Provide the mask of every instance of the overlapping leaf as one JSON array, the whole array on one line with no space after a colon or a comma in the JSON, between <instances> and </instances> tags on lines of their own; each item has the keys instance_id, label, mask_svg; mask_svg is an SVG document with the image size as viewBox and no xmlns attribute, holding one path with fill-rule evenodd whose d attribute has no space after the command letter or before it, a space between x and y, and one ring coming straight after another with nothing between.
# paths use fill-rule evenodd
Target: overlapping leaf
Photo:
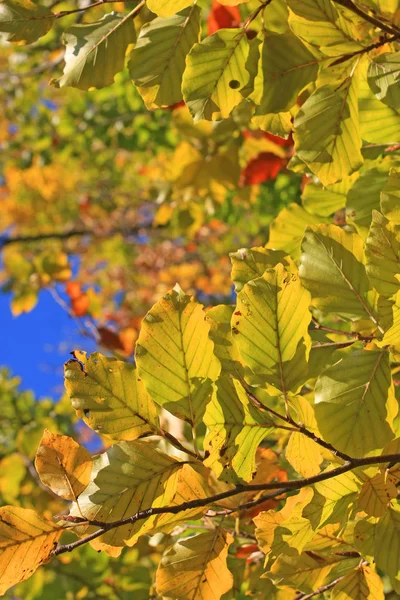
<instances>
[{"instance_id":1,"label":"overlapping leaf","mask_svg":"<svg viewBox=\"0 0 400 600\"><path fill-rule=\"evenodd\" d=\"M333 587L332 594L332 600L384 600L383 581L371 566L361 565L356 569L351 571Z\"/></svg>"},{"instance_id":2,"label":"overlapping leaf","mask_svg":"<svg viewBox=\"0 0 400 600\"><path fill-rule=\"evenodd\" d=\"M386 218L394 222L395 224L400 225L400 172L394 169L390 173L389 178L381 194L381 209Z\"/></svg>"},{"instance_id":3,"label":"overlapping leaf","mask_svg":"<svg viewBox=\"0 0 400 600\"><path fill-rule=\"evenodd\" d=\"M391 478L389 473L380 471L372 477L367 477L367 478L362 487L358 500L358 504L361 510L362 510L370 516L377 517L382 517L389 508L390 500L397 497L397 489L393 478Z\"/></svg>"},{"instance_id":4,"label":"overlapping leaf","mask_svg":"<svg viewBox=\"0 0 400 600\"><path fill-rule=\"evenodd\" d=\"M124 66L125 56L128 46L136 41L135 27L133 23L132 14L123 15L112 12L105 15L98 21L94 23L75 25L65 32L64 37L66 45L65 64L63 75L52 83L58 87L71 86L84 90L94 87L101 88L110 85L114 82L114 77Z\"/></svg>"},{"instance_id":5,"label":"overlapping leaf","mask_svg":"<svg viewBox=\"0 0 400 600\"><path fill-rule=\"evenodd\" d=\"M185 58L194 44L199 40L200 26L200 9L195 5L170 18L157 18L144 26L141 31L136 45L131 54L128 66L131 77L138 88L148 108L170 106L182 100L181 83L185 65Z\"/></svg>"},{"instance_id":6,"label":"overlapping leaf","mask_svg":"<svg viewBox=\"0 0 400 600\"><path fill-rule=\"evenodd\" d=\"M210 326L206 321L202 306L191 297L184 294L180 288L176 287L155 304L143 321L137 345L136 358L140 375L148 392L154 400L174 414L194 424L198 424L202 417L212 389L212 383L217 379L221 366L213 351L213 343L208 337Z\"/></svg>"},{"instance_id":7,"label":"overlapping leaf","mask_svg":"<svg viewBox=\"0 0 400 600\"><path fill-rule=\"evenodd\" d=\"M400 52L395 53L388 53L382 54L376 57L370 63L368 71L368 82L371 89L379 100L395 109L400 109Z\"/></svg>"},{"instance_id":8,"label":"overlapping leaf","mask_svg":"<svg viewBox=\"0 0 400 600\"><path fill-rule=\"evenodd\" d=\"M68 436L51 433L47 428L44 433L37 452L35 462L35 466L42 482L46 485L56 494L69 501L76 501L78 497L87 486L90 480L92 467L92 460L89 451Z\"/></svg>"},{"instance_id":9,"label":"overlapping leaf","mask_svg":"<svg viewBox=\"0 0 400 600\"><path fill-rule=\"evenodd\" d=\"M249 74L245 67L249 49L245 29L223 29L195 44L187 58L187 66L183 78L182 90L184 99L196 122L202 119L217 120L228 117L233 108L242 101L243 97L239 91L248 83Z\"/></svg>"},{"instance_id":10,"label":"overlapping leaf","mask_svg":"<svg viewBox=\"0 0 400 600\"><path fill-rule=\"evenodd\" d=\"M394 401L388 353L361 350L353 352L325 371L317 381L315 392L315 406L317 422L323 438L334 445L338 449L351 455L359 457L372 450L383 448L394 436L389 422Z\"/></svg>"},{"instance_id":11,"label":"overlapping leaf","mask_svg":"<svg viewBox=\"0 0 400 600\"><path fill-rule=\"evenodd\" d=\"M355 317L369 318L376 323L376 317L374 313L374 302L375 296L366 273L362 238L356 234L349 233L333 225L318 225L307 229L302 242L302 252L299 273L304 284L311 292L313 304L323 311Z\"/></svg>"},{"instance_id":12,"label":"overlapping leaf","mask_svg":"<svg viewBox=\"0 0 400 600\"><path fill-rule=\"evenodd\" d=\"M147 5L149 9L160 17L166 18L176 14L192 4L193 0L147 0Z\"/></svg>"},{"instance_id":13,"label":"overlapping leaf","mask_svg":"<svg viewBox=\"0 0 400 600\"><path fill-rule=\"evenodd\" d=\"M297 275L289 272L279 263L275 269L267 269L263 276L249 282L238 295L237 308L232 317L232 330L241 355L245 363L257 374L265 376L269 381L284 391L285 387L282 377L282 365L294 358L299 344L306 336L311 314L308 309L310 297L307 291L302 285Z\"/></svg>"},{"instance_id":14,"label":"overlapping leaf","mask_svg":"<svg viewBox=\"0 0 400 600\"><path fill-rule=\"evenodd\" d=\"M240 292L245 284L254 279L263 275L266 269L275 267L278 263L282 263L289 271L296 272L296 267L290 257L284 251L268 249L261 247L249 248L241 248L236 252L230 253L230 257L232 265L231 279L235 285L236 292Z\"/></svg>"},{"instance_id":15,"label":"overlapping leaf","mask_svg":"<svg viewBox=\"0 0 400 600\"><path fill-rule=\"evenodd\" d=\"M328 84L316 89L301 107L294 120L295 131L294 138L298 157L307 164L310 169L320 180L325 185L336 183L360 168L363 162L361 151L361 137L358 122L358 93L357 78L349 77L339 86L335 84Z\"/></svg>"},{"instance_id":16,"label":"overlapping leaf","mask_svg":"<svg viewBox=\"0 0 400 600\"><path fill-rule=\"evenodd\" d=\"M286 458L293 468L304 477L309 477L320 472L320 465L323 459L321 454L320 447L310 438L299 432L293 432L290 436L285 452ZM318 430L313 408L307 399L301 396L297 396L290 399L289 404L290 413L295 421L302 424L311 432L318 434Z\"/></svg>"},{"instance_id":17,"label":"overlapping leaf","mask_svg":"<svg viewBox=\"0 0 400 600\"><path fill-rule=\"evenodd\" d=\"M219 379L211 401L208 405L204 417L204 421L208 429L204 443L204 447L207 457L203 464L210 467L220 479L235 483L252 480L256 471L255 464L256 451L262 440L275 429L268 414L253 407L242 385L228 375L223 375Z\"/></svg>"},{"instance_id":18,"label":"overlapping leaf","mask_svg":"<svg viewBox=\"0 0 400 600\"><path fill-rule=\"evenodd\" d=\"M396 293L399 289L400 283L400 227L391 222L377 211L373 211L371 224L365 247L367 273L376 290L385 297L389 297Z\"/></svg>"},{"instance_id":19,"label":"overlapping leaf","mask_svg":"<svg viewBox=\"0 0 400 600\"><path fill-rule=\"evenodd\" d=\"M147 434L156 433L159 427L156 406L148 394L134 366L128 363L104 356L98 353L94 353L88 357L85 352L74 352L75 359L67 362L65 368L65 385L73 407L77 412L78 417L83 419L91 428L116 440L134 440Z\"/></svg>"},{"instance_id":20,"label":"overlapping leaf","mask_svg":"<svg viewBox=\"0 0 400 600\"><path fill-rule=\"evenodd\" d=\"M226 560L229 546L233 541L232 535L222 529L217 529L189 538L179 540L173 547L168 550L161 560L156 577L156 588L158 593L163 596L176 598L176 600L202 600L209 598L219 600L224 593L230 590L233 585L233 577L227 567Z\"/></svg>"},{"instance_id":21,"label":"overlapping leaf","mask_svg":"<svg viewBox=\"0 0 400 600\"><path fill-rule=\"evenodd\" d=\"M374 551L374 555L376 562L378 568L383 570L388 575L394 578L398 578L400 574L400 506L398 502L392 501L390 508L376 526L376 531Z\"/></svg>"}]
</instances>

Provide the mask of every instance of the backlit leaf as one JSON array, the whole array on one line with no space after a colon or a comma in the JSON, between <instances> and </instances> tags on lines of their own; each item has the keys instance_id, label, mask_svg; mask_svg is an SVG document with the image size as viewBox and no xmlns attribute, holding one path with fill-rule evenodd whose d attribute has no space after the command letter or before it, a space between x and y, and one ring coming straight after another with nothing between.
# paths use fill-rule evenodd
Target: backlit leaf
<instances>
[{"instance_id":1,"label":"backlit leaf","mask_svg":"<svg viewBox=\"0 0 400 600\"><path fill-rule=\"evenodd\" d=\"M230 257L232 265L231 277L234 284L236 292L240 292L245 284L254 279L263 275L266 269L275 267L279 262L292 271L296 270L294 263L286 253L282 251L269 250L261 246L249 249L242 248L236 252L230 253Z\"/></svg>"},{"instance_id":2,"label":"backlit leaf","mask_svg":"<svg viewBox=\"0 0 400 600\"><path fill-rule=\"evenodd\" d=\"M190 538L181 539L165 553L157 570L156 583L157 592L164 597L172 597L178 600L204 600L211 598L217 600L233 586L233 578L226 564L228 549L233 540L232 534L218 528L209 532L203 533Z\"/></svg>"},{"instance_id":3,"label":"backlit leaf","mask_svg":"<svg viewBox=\"0 0 400 600\"><path fill-rule=\"evenodd\" d=\"M391 222L377 211L372 211L372 220L365 246L366 261L367 261L366 267L367 273L376 290L385 297L389 297L396 293L399 289L400 283L400 227Z\"/></svg>"},{"instance_id":4,"label":"backlit leaf","mask_svg":"<svg viewBox=\"0 0 400 600\"><path fill-rule=\"evenodd\" d=\"M1 562L0 577L0 595L4 594L6 590L17 583L30 577L40 565L47 562L62 532L61 528L37 515L35 511L19 507L5 506L0 509L0 558Z\"/></svg>"},{"instance_id":5,"label":"backlit leaf","mask_svg":"<svg viewBox=\"0 0 400 600\"><path fill-rule=\"evenodd\" d=\"M379 472L371 478L368 477L362 487L358 502L359 507L370 516L377 517L382 517L388 509L390 500L397 496L397 489L395 484L388 473L383 472Z\"/></svg>"},{"instance_id":6,"label":"backlit leaf","mask_svg":"<svg viewBox=\"0 0 400 600\"><path fill-rule=\"evenodd\" d=\"M324 439L343 452L359 457L372 450L383 448L394 436L389 424L390 406L394 402L389 362L387 353L361 350L351 353L336 364L328 368L318 379L315 391L315 408L318 425Z\"/></svg>"},{"instance_id":7,"label":"backlit leaf","mask_svg":"<svg viewBox=\"0 0 400 600\"><path fill-rule=\"evenodd\" d=\"M147 434L156 433L159 427L156 407L138 376L137 369L131 364L95 353L87 356L85 352L74 352L75 360L68 361L65 366L65 384L73 407L77 412L77 416L82 419L93 429L116 440L134 440Z\"/></svg>"},{"instance_id":8,"label":"backlit leaf","mask_svg":"<svg viewBox=\"0 0 400 600\"><path fill-rule=\"evenodd\" d=\"M293 468L304 477L309 477L320 472L320 465L323 459L321 454L320 447L310 438L299 432L293 432L290 436L285 452L286 458ZM305 426L309 431L318 434L318 430L313 408L306 398L299 396L289 399L289 407L292 418L297 422Z\"/></svg>"},{"instance_id":9,"label":"backlit leaf","mask_svg":"<svg viewBox=\"0 0 400 600\"><path fill-rule=\"evenodd\" d=\"M35 464L36 469L42 482L46 485L56 494L69 501L76 501L78 497L88 485L91 477L92 463L91 455L87 449L80 445L68 436L51 433L49 430L45 430L36 455Z\"/></svg>"},{"instance_id":10,"label":"backlit leaf","mask_svg":"<svg viewBox=\"0 0 400 600\"><path fill-rule=\"evenodd\" d=\"M313 214L305 210L297 204L290 204L289 206L280 211L278 215L271 224L269 241L266 248L286 251L295 261L300 257L300 246L305 231L308 226L320 223L321 219L317 217Z\"/></svg>"},{"instance_id":11,"label":"backlit leaf","mask_svg":"<svg viewBox=\"0 0 400 600\"><path fill-rule=\"evenodd\" d=\"M136 44L130 56L128 66L132 80L138 88L148 108L169 106L182 101L181 83L185 65L185 58L194 44L199 40L200 26L200 10L196 5L170 18L157 18L149 22L142 28Z\"/></svg>"},{"instance_id":12,"label":"backlit leaf","mask_svg":"<svg viewBox=\"0 0 400 600\"><path fill-rule=\"evenodd\" d=\"M400 572L400 506L397 501L392 501L390 508L376 526L376 530L374 554L376 562L378 568L383 570L388 575L395 578L399 578Z\"/></svg>"},{"instance_id":13,"label":"backlit leaf","mask_svg":"<svg viewBox=\"0 0 400 600\"><path fill-rule=\"evenodd\" d=\"M396 109L400 109L400 52L395 53L388 53L382 54L374 58L370 63L368 71L368 82L371 89L378 99L382 101L389 106Z\"/></svg>"},{"instance_id":14,"label":"backlit leaf","mask_svg":"<svg viewBox=\"0 0 400 600\"><path fill-rule=\"evenodd\" d=\"M357 568L346 575L332 588L332 600L384 600L383 582L379 576L370 566L365 565L361 565Z\"/></svg>"},{"instance_id":15,"label":"backlit leaf","mask_svg":"<svg viewBox=\"0 0 400 600\"><path fill-rule=\"evenodd\" d=\"M147 0L147 6L149 10L153 12L159 16L164 18L169 17L181 11L192 4L193 0Z\"/></svg>"},{"instance_id":16,"label":"backlit leaf","mask_svg":"<svg viewBox=\"0 0 400 600\"><path fill-rule=\"evenodd\" d=\"M243 100L240 90L248 83L249 75L245 68L245 65L249 50L248 42L244 29L222 29L194 45L187 58L187 66L183 78L182 90L184 99L196 122L202 119L217 120L228 117L234 107Z\"/></svg>"},{"instance_id":17,"label":"backlit leaf","mask_svg":"<svg viewBox=\"0 0 400 600\"><path fill-rule=\"evenodd\" d=\"M393 169L390 173L389 179L382 191L381 196L381 209L386 218L394 222L395 224L400 225L400 172Z\"/></svg>"},{"instance_id":18,"label":"backlit leaf","mask_svg":"<svg viewBox=\"0 0 400 600\"><path fill-rule=\"evenodd\" d=\"M29 0L2 0L0 3L0 33L5 33L6 40L10 42L22 42L28 44L32 43L47 33L51 28L54 22L54 15L51 10L44 6L40 6Z\"/></svg>"}]
</instances>

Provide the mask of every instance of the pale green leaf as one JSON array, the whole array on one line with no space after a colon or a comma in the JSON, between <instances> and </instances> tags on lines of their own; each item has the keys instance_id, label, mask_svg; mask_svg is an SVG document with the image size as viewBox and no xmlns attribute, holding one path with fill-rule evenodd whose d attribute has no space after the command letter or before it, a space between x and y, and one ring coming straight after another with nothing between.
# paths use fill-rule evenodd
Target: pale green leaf
<instances>
[{"instance_id":1,"label":"pale green leaf","mask_svg":"<svg viewBox=\"0 0 400 600\"><path fill-rule=\"evenodd\" d=\"M212 390L212 384L218 378L220 371L220 364L213 352L213 343L209 338L210 327L206 320L202 305L196 302L193 297L185 295L177 285L154 305L143 320L136 348L136 359L140 375L148 392L155 402L164 407L175 415L186 420L192 424L198 424L201 420Z\"/></svg>"},{"instance_id":2,"label":"pale green leaf","mask_svg":"<svg viewBox=\"0 0 400 600\"><path fill-rule=\"evenodd\" d=\"M182 87L183 97L196 122L202 119L217 120L228 117L234 107L243 100L240 90L246 85L249 79L249 74L245 67L249 51L249 46L244 29L222 29L194 45L186 61L186 69L184 73Z\"/></svg>"},{"instance_id":3,"label":"pale green leaf","mask_svg":"<svg viewBox=\"0 0 400 600\"><path fill-rule=\"evenodd\" d=\"M278 263L282 263L289 271L296 272L297 268L290 257L284 251L267 249L261 246L252 248L242 248L235 252L229 254L232 265L231 279L235 285L236 292L240 292L245 284L254 279L263 275L266 269L275 267Z\"/></svg>"},{"instance_id":4,"label":"pale green leaf","mask_svg":"<svg viewBox=\"0 0 400 600\"><path fill-rule=\"evenodd\" d=\"M65 366L65 386L78 417L83 419L88 426L100 433L108 436L115 440L133 440L146 435L157 433L159 426L156 407L139 378L135 367L129 363L104 356L96 352L87 357L86 352L74 352L75 360L68 361Z\"/></svg>"},{"instance_id":5,"label":"pale green leaf","mask_svg":"<svg viewBox=\"0 0 400 600\"><path fill-rule=\"evenodd\" d=\"M273 431L274 427L270 417L265 411L261 411L252 406L246 392L240 383L228 375L223 375L219 379L211 401L208 405L203 419L208 429L204 444L204 448L207 457L203 463L212 469L219 479L232 483L250 482L256 473L256 464L255 457L257 448L265 437Z\"/></svg>"},{"instance_id":6,"label":"pale green leaf","mask_svg":"<svg viewBox=\"0 0 400 600\"><path fill-rule=\"evenodd\" d=\"M196 5L170 18L157 18L144 25L129 59L128 66L132 80L138 88L146 104L147 108L164 107L172 105L182 100L181 84L183 73L185 69L185 58L194 44L199 40L200 30L200 10Z\"/></svg>"},{"instance_id":7,"label":"pale green leaf","mask_svg":"<svg viewBox=\"0 0 400 600\"><path fill-rule=\"evenodd\" d=\"M318 72L318 61L309 51L300 40L291 33L286 33L282 35L266 35L261 47L258 72L254 82L254 91L250 97L259 106L258 113L262 114L286 112L294 105L300 92L311 82L315 80Z\"/></svg>"},{"instance_id":8,"label":"pale green leaf","mask_svg":"<svg viewBox=\"0 0 400 600\"><path fill-rule=\"evenodd\" d=\"M347 18L343 13L339 12L338 6L329 0L288 0L288 4L291 11L289 17L289 21L290 27L295 34L313 46L318 50L329 56L338 56L349 53L356 52L364 47L357 40L357 29L354 23L354 19Z\"/></svg>"},{"instance_id":9,"label":"pale green leaf","mask_svg":"<svg viewBox=\"0 0 400 600\"><path fill-rule=\"evenodd\" d=\"M5 33L5 39L9 42L21 42L27 44L33 43L38 39L46 34L51 28L54 22L54 15L51 10L44 6L40 6L29 0L2 0L0 3L0 33Z\"/></svg>"},{"instance_id":10,"label":"pale green leaf","mask_svg":"<svg viewBox=\"0 0 400 600\"><path fill-rule=\"evenodd\" d=\"M51 82L58 87L71 86L83 90L87 90L91 88L102 88L113 84L115 75L124 68L126 50L129 45L135 42L136 35L131 12L125 16L114 12L104 15L99 21L92 23L75 25L67 30L64 35L64 40L66 45L64 73L60 78Z\"/></svg>"},{"instance_id":11,"label":"pale green leaf","mask_svg":"<svg viewBox=\"0 0 400 600\"><path fill-rule=\"evenodd\" d=\"M74 503L70 513L75 516L82 516L107 523L132 516L140 509L168 505L172 500L176 492L178 474L183 465L178 461L154 448L152 444L143 441L121 442L112 446L105 452L93 457L92 479L85 491L79 496L79 507ZM100 538L101 543L113 546L133 545L139 535L155 528L157 521L157 514L149 519L127 524L110 530ZM95 528L84 525L79 527L79 533L83 535L95 530Z\"/></svg>"},{"instance_id":12,"label":"pale green leaf","mask_svg":"<svg viewBox=\"0 0 400 600\"><path fill-rule=\"evenodd\" d=\"M214 344L214 353L221 363L221 369L223 373L229 373L237 377L243 377L244 373L244 369L239 352L232 333L230 323L235 307L227 305L218 305L207 310L206 315L206 319L210 326L210 338Z\"/></svg>"},{"instance_id":13,"label":"pale green leaf","mask_svg":"<svg viewBox=\"0 0 400 600\"><path fill-rule=\"evenodd\" d=\"M252 118L251 122L262 130L284 138L286 139L292 130L292 116L290 112L285 112L274 114L272 113L263 115L258 106Z\"/></svg>"},{"instance_id":14,"label":"pale green leaf","mask_svg":"<svg viewBox=\"0 0 400 600\"><path fill-rule=\"evenodd\" d=\"M366 273L363 243L362 239L358 234L348 233L335 225L318 225L307 229L302 244L302 252L299 273L304 284L311 292L313 305L323 311L353 317L369 318L375 323L374 307L375 293L372 289Z\"/></svg>"},{"instance_id":15,"label":"pale green leaf","mask_svg":"<svg viewBox=\"0 0 400 600\"><path fill-rule=\"evenodd\" d=\"M341 451L357 457L363 456L370 451L382 448L395 436L389 424L390 406L394 401L388 353L360 350L351 353L336 364L328 368L318 379L315 390L315 412L319 429L324 439Z\"/></svg>"},{"instance_id":16,"label":"pale green leaf","mask_svg":"<svg viewBox=\"0 0 400 600\"><path fill-rule=\"evenodd\" d=\"M335 524L340 523L344 524L348 521L349 509L358 494L361 484L355 474L351 472L347 472L338 476L330 478L329 480L319 482L314 485L314 495L312 500L304 509L302 515L309 520L315 530L328 524ZM329 471L332 468L338 465L334 464L323 472Z\"/></svg>"},{"instance_id":17,"label":"pale green leaf","mask_svg":"<svg viewBox=\"0 0 400 600\"><path fill-rule=\"evenodd\" d=\"M231 589L233 585L233 577L228 568L226 562L229 547L233 540L233 535L218 527L214 530L184 539L179 540L163 556L158 568L156 578L156 588L159 595L180 600L204 600L208 598L215 600L219 600L223 594Z\"/></svg>"},{"instance_id":18,"label":"pale green leaf","mask_svg":"<svg viewBox=\"0 0 400 600\"><path fill-rule=\"evenodd\" d=\"M376 342L377 346L381 347L390 346L397 351L400 351L400 281L397 287L399 289L394 297L394 303L390 303L390 314L386 316L385 331L382 340Z\"/></svg>"},{"instance_id":19,"label":"pale green leaf","mask_svg":"<svg viewBox=\"0 0 400 600\"><path fill-rule=\"evenodd\" d=\"M387 219L377 211L373 211L372 216L372 220L365 246L366 262L366 269L369 277L376 290L385 297L389 297L396 293L399 289L400 283L400 226L393 223Z\"/></svg>"},{"instance_id":20,"label":"pale green leaf","mask_svg":"<svg viewBox=\"0 0 400 600\"><path fill-rule=\"evenodd\" d=\"M306 336L311 318L311 314L309 310L310 295L302 285L297 275L287 271L282 264L278 264L275 268L266 270L263 276L249 282L238 295L237 308L232 317L232 330L241 355L244 361L255 373L263 376L272 383L279 386L282 391L286 390L282 375L282 365L293 359L299 344Z\"/></svg>"},{"instance_id":21,"label":"pale green leaf","mask_svg":"<svg viewBox=\"0 0 400 600\"><path fill-rule=\"evenodd\" d=\"M165 18L170 17L181 11L192 4L194 0L147 0L146 4L149 10L161 17Z\"/></svg>"},{"instance_id":22,"label":"pale green leaf","mask_svg":"<svg viewBox=\"0 0 400 600\"><path fill-rule=\"evenodd\" d=\"M306 163L312 172L319 178L323 185L327 185L335 183L359 169L364 161L361 152L361 140L358 122L358 87L356 77L348 77L339 87L337 83L328 84L316 89L298 111L294 121L295 132L294 136L296 150L299 158Z\"/></svg>"},{"instance_id":23,"label":"pale green leaf","mask_svg":"<svg viewBox=\"0 0 400 600\"><path fill-rule=\"evenodd\" d=\"M305 210L297 204L290 204L289 206L281 210L276 218L272 222L270 226L270 234L268 243L266 247L277 250L283 250L295 260L299 259L301 242L306 228L311 225L316 225L321 222L321 219Z\"/></svg>"},{"instance_id":24,"label":"pale green leaf","mask_svg":"<svg viewBox=\"0 0 400 600\"><path fill-rule=\"evenodd\" d=\"M371 221L371 215L374 210L378 210L380 206L380 193L388 179L388 167L386 163L381 163L368 170L362 170L360 176L355 182L347 194L346 215L349 222L354 222L358 227L365 228L369 228Z\"/></svg>"},{"instance_id":25,"label":"pale green leaf","mask_svg":"<svg viewBox=\"0 0 400 600\"><path fill-rule=\"evenodd\" d=\"M326 186L322 186L322 184L316 181L308 181L303 190L301 198L304 209L313 214L327 217L346 206L346 197L347 193L356 179L357 174L353 174L352 176L345 178L340 182Z\"/></svg>"},{"instance_id":26,"label":"pale green leaf","mask_svg":"<svg viewBox=\"0 0 400 600\"><path fill-rule=\"evenodd\" d=\"M368 71L368 82L371 89L377 98L389 106L395 109L400 109L400 52L395 53L388 53L382 54L374 58L370 63Z\"/></svg>"}]
</instances>

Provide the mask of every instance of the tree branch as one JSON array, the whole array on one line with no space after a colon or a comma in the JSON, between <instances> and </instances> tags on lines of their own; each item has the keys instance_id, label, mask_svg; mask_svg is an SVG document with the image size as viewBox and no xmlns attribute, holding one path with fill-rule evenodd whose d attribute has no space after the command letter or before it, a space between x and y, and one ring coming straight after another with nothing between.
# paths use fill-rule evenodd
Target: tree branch
<instances>
[{"instance_id":1,"label":"tree branch","mask_svg":"<svg viewBox=\"0 0 400 600\"><path fill-rule=\"evenodd\" d=\"M267 490L274 490L272 497L295 490L299 490L319 482L331 479L359 467L392 462L396 463L400 462L400 454L391 454L358 458L352 458L343 465L311 477L295 480L289 480L277 490L277 482L260 484L238 485L231 489L224 492L207 497L185 502L179 505L144 509L129 517L108 523L86 520L76 517L64 519L77 524L86 524L100 527L96 531L72 543L57 546L52 554L56 556L68 552L99 537L108 531L112 529L146 519L152 516L162 514L177 514L190 509L203 507L242 493Z\"/></svg>"},{"instance_id":2,"label":"tree branch","mask_svg":"<svg viewBox=\"0 0 400 600\"><path fill-rule=\"evenodd\" d=\"M333 0L335 3L340 5L356 14L362 18L376 27L380 28L384 32L397 36L400 32L400 30L395 26L391 26L387 25L378 19L372 16L365 12L360 8L351 0Z\"/></svg>"}]
</instances>

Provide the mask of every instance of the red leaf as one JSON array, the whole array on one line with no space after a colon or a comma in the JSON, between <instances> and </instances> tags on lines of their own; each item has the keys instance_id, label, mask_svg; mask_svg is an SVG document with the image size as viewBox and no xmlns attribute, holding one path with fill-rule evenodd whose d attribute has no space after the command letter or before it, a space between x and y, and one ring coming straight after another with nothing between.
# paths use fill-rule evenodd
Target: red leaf
<instances>
[{"instance_id":1,"label":"red leaf","mask_svg":"<svg viewBox=\"0 0 400 600\"><path fill-rule=\"evenodd\" d=\"M90 303L88 295L85 292L76 298L71 298L71 304L72 310L76 316L82 317L86 315L89 308Z\"/></svg>"},{"instance_id":2,"label":"red leaf","mask_svg":"<svg viewBox=\"0 0 400 600\"><path fill-rule=\"evenodd\" d=\"M208 27L208 36L223 28L233 28L238 26L241 21L241 17L239 9L237 6L224 6L215 0L213 0L207 23Z\"/></svg>"},{"instance_id":3,"label":"red leaf","mask_svg":"<svg viewBox=\"0 0 400 600\"><path fill-rule=\"evenodd\" d=\"M258 545L256 544L251 544L243 546L242 546L238 548L235 554L235 557L238 558L246 559L254 552L258 551L259 549Z\"/></svg>"},{"instance_id":4,"label":"red leaf","mask_svg":"<svg viewBox=\"0 0 400 600\"><path fill-rule=\"evenodd\" d=\"M281 158L270 152L262 152L255 159L251 160L243 170L241 176L241 181L242 185L255 185L266 181L275 179L280 171L286 165L286 159Z\"/></svg>"},{"instance_id":5,"label":"red leaf","mask_svg":"<svg viewBox=\"0 0 400 600\"><path fill-rule=\"evenodd\" d=\"M79 283L74 281L71 281L67 282L65 290L67 295L72 299L76 299L82 294L81 287Z\"/></svg>"}]
</instances>

